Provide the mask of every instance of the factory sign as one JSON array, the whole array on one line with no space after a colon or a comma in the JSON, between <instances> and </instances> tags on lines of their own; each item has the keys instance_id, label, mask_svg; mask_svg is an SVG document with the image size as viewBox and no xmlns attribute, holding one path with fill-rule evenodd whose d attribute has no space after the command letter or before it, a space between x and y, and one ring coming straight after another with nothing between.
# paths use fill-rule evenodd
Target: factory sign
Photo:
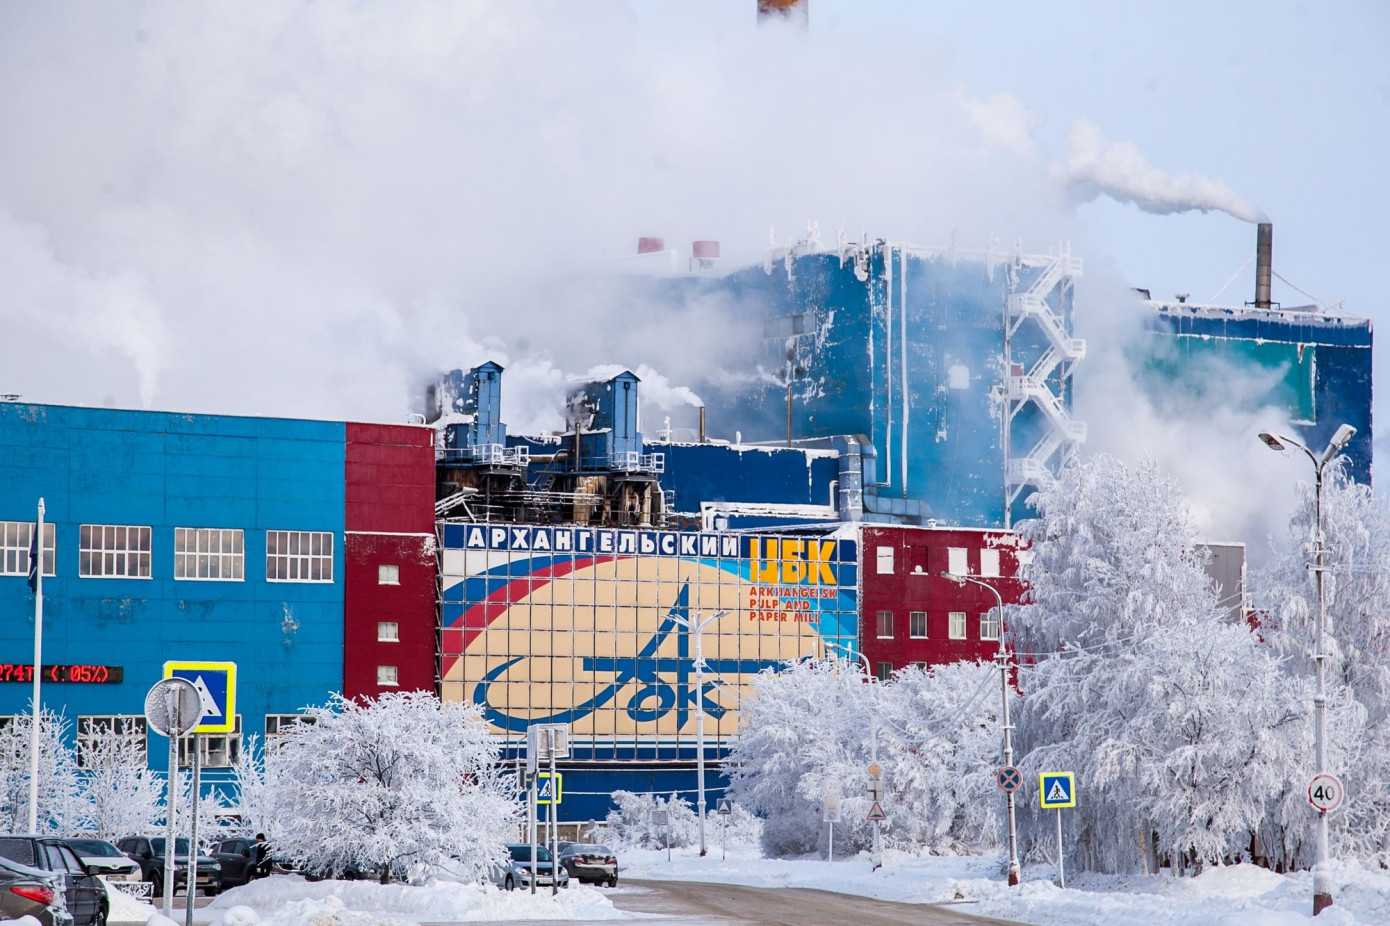
<instances>
[{"instance_id":1,"label":"factory sign","mask_svg":"<svg viewBox=\"0 0 1390 926\"><path fill-rule=\"evenodd\" d=\"M696 712L704 713L709 744L719 743L736 729L735 707L753 675L825 651L826 642L853 649L857 640L857 545L851 539L474 525L446 534L443 561L442 693L446 699L477 703L495 731L517 746L531 724L569 724L572 748L593 758L626 758L635 754L669 756L694 750ZM701 633L705 686L696 690L693 626L718 613Z\"/></svg>"}]
</instances>

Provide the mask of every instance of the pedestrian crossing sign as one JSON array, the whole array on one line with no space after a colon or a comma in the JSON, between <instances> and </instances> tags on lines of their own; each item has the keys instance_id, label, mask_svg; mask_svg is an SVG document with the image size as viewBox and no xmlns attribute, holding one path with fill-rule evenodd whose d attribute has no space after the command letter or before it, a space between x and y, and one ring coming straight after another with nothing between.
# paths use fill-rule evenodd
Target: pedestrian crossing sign
<instances>
[{"instance_id":1,"label":"pedestrian crossing sign","mask_svg":"<svg viewBox=\"0 0 1390 926\"><path fill-rule=\"evenodd\" d=\"M1055 772L1039 774L1039 791L1040 805L1041 809L1071 808L1076 806L1076 796L1074 784L1074 774L1070 772Z\"/></svg>"},{"instance_id":2,"label":"pedestrian crossing sign","mask_svg":"<svg viewBox=\"0 0 1390 926\"><path fill-rule=\"evenodd\" d=\"M539 772L537 776L537 804L561 804L563 795L563 774L556 772L553 777L550 772Z\"/></svg>"},{"instance_id":3,"label":"pedestrian crossing sign","mask_svg":"<svg viewBox=\"0 0 1390 926\"><path fill-rule=\"evenodd\" d=\"M237 665L232 662L193 662L172 661L164 663L164 678L176 677L185 679L194 685L200 696L203 708L203 718L191 732L197 734L234 732L236 721L236 685Z\"/></svg>"}]
</instances>

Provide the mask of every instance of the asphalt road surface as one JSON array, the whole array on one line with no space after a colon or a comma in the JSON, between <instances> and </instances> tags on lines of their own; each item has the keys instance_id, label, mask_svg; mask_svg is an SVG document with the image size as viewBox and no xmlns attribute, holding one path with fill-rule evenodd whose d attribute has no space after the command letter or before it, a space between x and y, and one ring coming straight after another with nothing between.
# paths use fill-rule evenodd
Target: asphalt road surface
<instances>
[{"instance_id":1,"label":"asphalt road surface","mask_svg":"<svg viewBox=\"0 0 1390 926\"><path fill-rule=\"evenodd\" d=\"M734 926L741 923L762 926L946 926L984 926L988 924L1019 925L1008 921L972 915L961 907L888 902L832 892L795 888L759 888L706 883L638 880L628 878L620 882L620 887L609 895L616 908L626 911L659 916L654 926ZM507 926L521 926L513 921Z\"/></svg>"}]
</instances>

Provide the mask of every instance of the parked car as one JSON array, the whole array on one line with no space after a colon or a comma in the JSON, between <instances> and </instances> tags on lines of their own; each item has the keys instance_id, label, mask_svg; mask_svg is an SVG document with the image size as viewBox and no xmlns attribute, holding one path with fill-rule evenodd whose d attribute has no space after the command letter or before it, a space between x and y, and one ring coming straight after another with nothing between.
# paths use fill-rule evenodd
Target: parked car
<instances>
[{"instance_id":1,"label":"parked car","mask_svg":"<svg viewBox=\"0 0 1390 926\"><path fill-rule=\"evenodd\" d=\"M155 897L162 896L165 871L165 838L161 836L129 836L117 840L117 847L141 867L142 879L151 883ZM214 896L221 891L221 866L215 858L199 855L196 859L195 884L208 896ZM176 840L174 857L175 871L174 893L186 888L189 853L188 838L180 837Z\"/></svg>"},{"instance_id":2,"label":"parked car","mask_svg":"<svg viewBox=\"0 0 1390 926\"><path fill-rule=\"evenodd\" d=\"M140 866L121 852L114 844L102 839L81 837L62 840L88 869L110 882L139 882L143 880Z\"/></svg>"},{"instance_id":3,"label":"parked car","mask_svg":"<svg viewBox=\"0 0 1390 926\"><path fill-rule=\"evenodd\" d=\"M561 842L558 847L560 863L571 877L583 883L606 884L610 887L616 887L618 879L618 866L615 854L610 848L601 845L567 842Z\"/></svg>"},{"instance_id":4,"label":"parked car","mask_svg":"<svg viewBox=\"0 0 1390 926\"><path fill-rule=\"evenodd\" d=\"M531 848L529 844L509 844L505 847L510 857L503 865L494 867L490 874L492 882L506 890L512 890L518 887L529 888L531 873ZM562 867L556 870L550 850L543 846L538 846L536 857L536 886L550 887L558 876L558 887L569 888L569 873Z\"/></svg>"},{"instance_id":5,"label":"parked car","mask_svg":"<svg viewBox=\"0 0 1390 926\"><path fill-rule=\"evenodd\" d=\"M260 848L255 840L243 837L238 837L224 840L210 848L209 855L221 865L221 886L223 890L234 886L243 885L260 876L258 872L258 863L265 857L260 853L269 851L268 846Z\"/></svg>"},{"instance_id":6,"label":"parked car","mask_svg":"<svg viewBox=\"0 0 1390 926\"><path fill-rule=\"evenodd\" d=\"M26 835L0 835L0 856L20 865L50 873L55 887L62 885L63 899L73 926L105 926L109 910L109 903L104 886L94 871L89 871L67 845L60 838Z\"/></svg>"},{"instance_id":7,"label":"parked car","mask_svg":"<svg viewBox=\"0 0 1390 926\"><path fill-rule=\"evenodd\" d=\"M60 889L53 874L0 857L0 921L16 919L26 915L35 918L43 926L72 926L72 918L67 909L64 889Z\"/></svg>"}]
</instances>

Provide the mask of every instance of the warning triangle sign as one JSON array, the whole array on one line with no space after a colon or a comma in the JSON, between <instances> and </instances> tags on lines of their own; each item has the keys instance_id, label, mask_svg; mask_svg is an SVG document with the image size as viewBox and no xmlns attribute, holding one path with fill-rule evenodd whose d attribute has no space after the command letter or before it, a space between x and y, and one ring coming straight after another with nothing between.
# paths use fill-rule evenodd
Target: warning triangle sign
<instances>
[{"instance_id":1,"label":"warning triangle sign","mask_svg":"<svg viewBox=\"0 0 1390 926\"><path fill-rule=\"evenodd\" d=\"M197 675L193 681L201 701L203 716L222 719L224 715L221 708L210 691L202 675Z\"/></svg>"},{"instance_id":2,"label":"warning triangle sign","mask_svg":"<svg viewBox=\"0 0 1390 926\"><path fill-rule=\"evenodd\" d=\"M867 819L870 821L883 821L887 820L887 816L882 807L879 801L874 801L868 814Z\"/></svg>"},{"instance_id":3,"label":"warning triangle sign","mask_svg":"<svg viewBox=\"0 0 1390 926\"><path fill-rule=\"evenodd\" d=\"M1050 804L1057 803L1065 803L1069 801L1070 797L1061 779L1056 779L1052 784L1046 797L1046 802Z\"/></svg>"}]
</instances>

